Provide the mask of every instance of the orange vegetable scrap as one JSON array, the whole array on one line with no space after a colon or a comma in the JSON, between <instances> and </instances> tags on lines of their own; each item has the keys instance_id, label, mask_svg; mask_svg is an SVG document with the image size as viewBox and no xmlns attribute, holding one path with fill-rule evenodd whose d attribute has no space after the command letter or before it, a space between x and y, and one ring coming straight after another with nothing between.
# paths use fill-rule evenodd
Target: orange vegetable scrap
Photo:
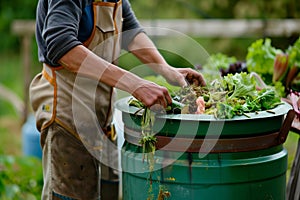
<instances>
[{"instance_id":1,"label":"orange vegetable scrap","mask_svg":"<svg viewBox=\"0 0 300 200\"><path fill-rule=\"evenodd\" d=\"M205 102L203 97L201 96L200 96L196 99L197 109L195 113L196 114L204 114L205 110Z\"/></svg>"}]
</instances>

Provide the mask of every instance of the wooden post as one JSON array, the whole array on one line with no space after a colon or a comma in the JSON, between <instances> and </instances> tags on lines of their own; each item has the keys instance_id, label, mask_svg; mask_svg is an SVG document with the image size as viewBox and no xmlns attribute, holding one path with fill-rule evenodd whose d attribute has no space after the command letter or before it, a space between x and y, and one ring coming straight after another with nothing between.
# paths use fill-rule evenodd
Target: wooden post
<instances>
[{"instance_id":1,"label":"wooden post","mask_svg":"<svg viewBox=\"0 0 300 200\"><path fill-rule=\"evenodd\" d=\"M34 36L35 30L35 21L31 20L15 20L12 25L12 32L17 35L21 37L21 53L22 65L24 77L23 81L24 85L23 87L24 93L24 110L22 118L22 120L24 123L27 119L29 112L29 87L31 80L31 73L32 57L31 52L32 54L32 40Z\"/></svg>"},{"instance_id":2,"label":"wooden post","mask_svg":"<svg viewBox=\"0 0 300 200\"><path fill-rule=\"evenodd\" d=\"M30 83L31 81L31 70L30 70L32 63L32 55L31 57L32 50L31 44L32 36L33 35L27 34L23 36L22 41L22 61L24 76L24 115L23 117L24 123L27 119L27 117L29 113L29 91L28 93Z\"/></svg>"}]
</instances>

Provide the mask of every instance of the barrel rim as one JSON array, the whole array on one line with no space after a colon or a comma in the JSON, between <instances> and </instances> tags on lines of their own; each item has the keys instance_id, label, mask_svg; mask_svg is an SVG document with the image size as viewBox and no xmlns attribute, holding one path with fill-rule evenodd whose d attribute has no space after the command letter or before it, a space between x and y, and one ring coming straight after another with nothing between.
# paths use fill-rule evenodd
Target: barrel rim
<instances>
[{"instance_id":1,"label":"barrel rim","mask_svg":"<svg viewBox=\"0 0 300 200\"><path fill-rule=\"evenodd\" d=\"M212 115L204 114L198 115L200 114L160 114L156 115L156 118L161 119L165 119L187 121L207 121L211 122L216 121L224 121L228 122L233 121L254 120L265 118L269 118L281 116L285 115L292 107L291 105L284 101L282 101L281 104L274 108L267 111L261 111L257 112L247 113L248 116L235 116L231 119L219 119L217 118ZM141 113L136 113L140 109L133 106L129 106L128 101L131 98L135 98L131 96L128 97L122 98L116 101L115 103L115 107L122 112L130 114L134 114L141 115Z\"/></svg>"}]
</instances>

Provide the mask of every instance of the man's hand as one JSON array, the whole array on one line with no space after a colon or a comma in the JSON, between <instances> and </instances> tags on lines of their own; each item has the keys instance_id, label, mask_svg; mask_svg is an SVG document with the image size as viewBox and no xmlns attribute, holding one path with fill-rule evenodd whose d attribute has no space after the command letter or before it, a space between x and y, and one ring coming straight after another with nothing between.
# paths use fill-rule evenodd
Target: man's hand
<instances>
[{"instance_id":1,"label":"man's hand","mask_svg":"<svg viewBox=\"0 0 300 200\"><path fill-rule=\"evenodd\" d=\"M153 110L161 110L161 109L166 107L172 103L172 100L167 89L156 84L145 80L133 91L132 95L146 106L152 109Z\"/></svg>"},{"instance_id":2,"label":"man's hand","mask_svg":"<svg viewBox=\"0 0 300 200\"><path fill-rule=\"evenodd\" d=\"M197 86L202 85L200 86L205 86L206 84L206 83L201 73L198 72L190 68L179 68L167 67L168 71L166 71L163 75L170 84L174 85L185 86L188 84L193 84Z\"/></svg>"},{"instance_id":3,"label":"man's hand","mask_svg":"<svg viewBox=\"0 0 300 200\"><path fill-rule=\"evenodd\" d=\"M183 75L184 75L186 80L191 84L193 84L197 86L205 86L206 84L206 83L202 74L190 68L178 68L178 71Z\"/></svg>"}]
</instances>

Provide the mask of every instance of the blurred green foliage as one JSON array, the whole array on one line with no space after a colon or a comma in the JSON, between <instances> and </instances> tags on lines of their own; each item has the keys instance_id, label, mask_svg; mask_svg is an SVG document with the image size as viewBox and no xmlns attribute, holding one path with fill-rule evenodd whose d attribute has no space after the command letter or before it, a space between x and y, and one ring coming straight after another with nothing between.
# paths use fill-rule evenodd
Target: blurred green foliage
<instances>
[{"instance_id":1,"label":"blurred green foliage","mask_svg":"<svg viewBox=\"0 0 300 200\"><path fill-rule=\"evenodd\" d=\"M43 183L41 163L41 160L34 157L24 157L4 156L0 156L0 199L5 200L18 200L22 199L31 200L36 200L40 199Z\"/></svg>"},{"instance_id":2,"label":"blurred green foliage","mask_svg":"<svg viewBox=\"0 0 300 200\"><path fill-rule=\"evenodd\" d=\"M23 79L21 66L20 57L18 54L8 53L1 53L0 56L1 64L0 83L11 89L13 91L21 98L23 98L24 94L23 87L22 88ZM4 100L4 99L0 98L0 117L8 114L16 116L17 114L10 102Z\"/></svg>"},{"instance_id":3,"label":"blurred green foliage","mask_svg":"<svg viewBox=\"0 0 300 200\"><path fill-rule=\"evenodd\" d=\"M0 37L1 39L0 52L10 49L17 50L19 46L19 42L17 37L11 34L11 24L13 20L18 19L34 19L36 14L35 13L36 7L38 0L17 0L15 1L0 1Z\"/></svg>"},{"instance_id":4,"label":"blurred green foliage","mask_svg":"<svg viewBox=\"0 0 300 200\"><path fill-rule=\"evenodd\" d=\"M275 18L300 18L300 5L297 0L208 0L162 0L143 1L137 0L130 0L137 17L140 19L148 19L181 18L198 18L202 19L217 18L247 18L251 19L256 18L262 19ZM0 1L0 38L2 39L0 49L0 53L5 50L18 50L19 44L20 42L18 37L11 34L11 25L14 19L35 19L36 11L36 7L38 0L17 0L13 1Z\"/></svg>"},{"instance_id":5,"label":"blurred green foliage","mask_svg":"<svg viewBox=\"0 0 300 200\"><path fill-rule=\"evenodd\" d=\"M143 1L137 0L130 0L133 8L138 18L300 18L300 5L298 0L208 0L162 0Z\"/></svg>"}]
</instances>

